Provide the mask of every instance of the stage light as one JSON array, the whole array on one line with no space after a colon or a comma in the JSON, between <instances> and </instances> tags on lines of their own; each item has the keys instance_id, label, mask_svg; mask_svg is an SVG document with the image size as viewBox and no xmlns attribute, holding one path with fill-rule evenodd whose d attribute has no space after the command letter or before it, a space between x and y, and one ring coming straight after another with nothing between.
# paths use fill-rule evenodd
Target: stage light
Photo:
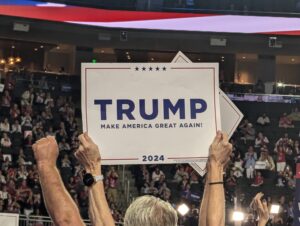
<instances>
[{"instance_id":1,"label":"stage light","mask_svg":"<svg viewBox=\"0 0 300 226\"><path fill-rule=\"evenodd\" d=\"M276 204L272 204L271 206L270 213L273 214L278 214L280 209L280 206Z\"/></svg>"},{"instance_id":2,"label":"stage light","mask_svg":"<svg viewBox=\"0 0 300 226\"><path fill-rule=\"evenodd\" d=\"M245 216L243 212L238 211L234 211L233 214L233 215L232 217L233 221L238 222L240 222L244 220L245 218Z\"/></svg>"},{"instance_id":3,"label":"stage light","mask_svg":"<svg viewBox=\"0 0 300 226\"><path fill-rule=\"evenodd\" d=\"M0 65L1 63L2 65L6 63L6 60L5 59L1 59L0 61Z\"/></svg>"},{"instance_id":4,"label":"stage light","mask_svg":"<svg viewBox=\"0 0 300 226\"><path fill-rule=\"evenodd\" d=\"M8 60L10 62L14 62L14 57L9 57Z\"/></svg>"},{"instance_id":5,"label":"stage light","mask_svg":"<svg viewBox=\"0 0 300 226\"><path fill-rule=\"evenodd\" d=\"M186 204L182 204L178 206L177 210L181 216L185 216L190 210L190 209Z\"/></svg>"}]
</instances>

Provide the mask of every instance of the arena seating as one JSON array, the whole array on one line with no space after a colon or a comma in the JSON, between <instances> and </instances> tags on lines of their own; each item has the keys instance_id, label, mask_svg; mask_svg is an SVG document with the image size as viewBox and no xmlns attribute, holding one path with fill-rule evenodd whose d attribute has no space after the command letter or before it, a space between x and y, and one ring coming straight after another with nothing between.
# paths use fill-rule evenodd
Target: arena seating
<instances>
[{"instance_id":1,"label":"arena seating","mask_svg":"<svg viewBox=\"0 0 300 226\"><path fill-rule=\"evenodd\" d=\"M0 156L0 212L6 212L21 213L27 215L47 215L43 201L36 168L31 147L34 141L46 135L54 135L58 141L60 150L58 166L63 176L63 180L68 190L80 209L81 214L86 220L88 216L88 199L87 190L81 182L81 168L73 156L73 152L78 146L77 136L81 132L80 103L80 78L43 73L14 72L7 75L5 82L5 90L1 95L0 126L1 147ZM226 185L226 196L228 209L233 209L233 201L236 197L240 206L244 208L248 213L252 214L248 207L252 197L259 191L264 191L269 202L279 202L282 208L280 214L273 218L274 225L287 225L291 218L291 213L289 203L292 199L295 170L294 166L300 151L295 148L295 141L299 140L300 121L292 121L294 128L278 128L279 119L285 111L288 115L294 110L297 105L287 104L236 102L248 121L243 122L232 138L235 147L225 179ZM192 211L180 220L183 225L197 225L199 203L201 199L204 187L204 178L196 174L190 166L184 164L180 165L162 165L130 166L128 171L124 172L118 167L104 167L106 191L115 221L122 221L127 202L138 195L149 194L160 197L175 206L179 203L184 202L190 205ZM285 146L285 161L291 165L282 172L266 169L256 170L254 178L250 179L246 177L245 158L249 146L255 146L255 142L258 132L262 132L269 140L265 147L274 160L276 166L278 155L274 150L276 142L287 133L290 140ZM264 127L256 123L258 117L265 113L270 117L270 123ZM246 127L250 123L255 132L253 139L245 133ZM262 173L263 181L261 185L255 184L258 180L258 171ZM258 159L262 151L261 147L254 147ZM123 185L128 181L133 181L125 192ZM131 194L130 199L125 196ZM290 155L286 154L291 150Z\"/></svg>"}]
</instances>

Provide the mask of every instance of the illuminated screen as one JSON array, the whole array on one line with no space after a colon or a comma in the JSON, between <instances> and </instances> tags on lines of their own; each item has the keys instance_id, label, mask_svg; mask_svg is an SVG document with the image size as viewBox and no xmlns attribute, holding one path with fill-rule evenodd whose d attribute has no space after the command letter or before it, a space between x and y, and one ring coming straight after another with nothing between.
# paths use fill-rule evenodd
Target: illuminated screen
<instances>
[{"instance_id":1,"label":"illuminated screen","mask_svg":"<svg viewBox=\"0 0 300 226\"><path fill-rule=\"evenodd\" d=\"M85 25L113 28L143 29L160 30L184 31L205 32L236 33L261 34L288 35L300 35L300 18L275 17L265 16L222 15L189 13L163 12L122 11L118 10L110 10L82 7L26 0L0 0L0 15L12 16L19 17L51 21L71 23Z\"/></svg>"}]
</instances>

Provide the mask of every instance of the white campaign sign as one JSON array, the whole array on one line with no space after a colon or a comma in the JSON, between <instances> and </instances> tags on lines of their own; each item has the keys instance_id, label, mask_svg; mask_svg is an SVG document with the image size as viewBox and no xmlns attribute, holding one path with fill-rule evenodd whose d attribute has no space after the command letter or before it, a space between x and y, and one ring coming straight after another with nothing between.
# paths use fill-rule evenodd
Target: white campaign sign
<instances>
[{"instance_id":1,"label":"white campaign sign","mask_svg":"<svg viewBox=\"0 0 300 226\"><path fill-rule=\"evenodd\" d=\"M222 131L226 132L229 136L230 137L231 137L241 121L243 117L243 115L240 111L228 97L220 88L219 91L220 105L221 121L221 125ZM186 63L190 64L193 63L189 58L180 51L176 54L176 55L172 61L172 63ZM204 175L205 174L205 170L206 162L197 162L193 163L189 163L200 175Z\"/></svg>"},{"instance_id":2,"label":"white campaign sign","mask_svg":"<svg viewBox=\"0 0 300 226\"><path fill-rule=\"evenodd\" d=\"M101 148L103 164L146 164L188 162L206 162L209 146L217 131L221 128L219 103L218 82L218 65L213 63L178 64L166 63L126 63L99 64L83 63L82 68L82 107L83 127Z\"/></svg>"},{"instance_id":3,"label":"white campaign sign","mask_svg":"<svg viewBox=\"0 0 300 226\"><path fill-rule=\"evenodd\" d=\"M0 213L0 225L3 226L18 226L19 224L19 214L2 213Z\"/></svg>"}]
</instances>

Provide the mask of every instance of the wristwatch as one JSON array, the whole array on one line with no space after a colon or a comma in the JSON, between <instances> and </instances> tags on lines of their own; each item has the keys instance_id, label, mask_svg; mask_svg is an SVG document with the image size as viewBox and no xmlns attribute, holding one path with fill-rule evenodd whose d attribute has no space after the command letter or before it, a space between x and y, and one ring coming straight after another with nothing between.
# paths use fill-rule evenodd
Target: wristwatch
<instances>
[{"instance_id":1,"label":"wristwatch","mask_svg":"<svg viewBox=\"0 0 300 226\"><path fill-rule=\"evenodd\" d=\"M105 176L101 175L93 176L92 174L88 173L86 173L83 177L83 181L84 185L89 187L93 185L95 183L99 181L103 181L104 177Z\"/></svg>"}]
</instances>

